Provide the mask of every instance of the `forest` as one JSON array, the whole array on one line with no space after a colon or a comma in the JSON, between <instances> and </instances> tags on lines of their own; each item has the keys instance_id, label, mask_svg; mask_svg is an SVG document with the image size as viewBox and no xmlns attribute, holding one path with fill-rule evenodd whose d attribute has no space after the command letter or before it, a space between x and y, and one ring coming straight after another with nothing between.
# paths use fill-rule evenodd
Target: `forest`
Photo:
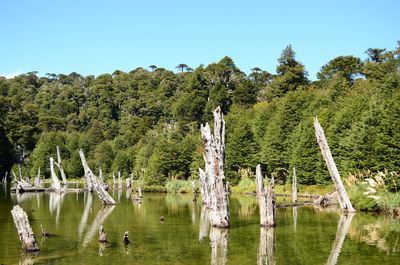
<instances>
[{"instance_id":1,"label":"forest","mask_svg":"<svg viewBox=\"0 0 400 265\"><path fill-rule=\"evenodd\" d=\"M276 73L270 73L255 66L248 76L237 67L231 57L224 57L219 61L206 66L202 65L194 69L183 63L177 65L176 72L152 65L146 68L138 68L129 72L116 71L109 74L83 76L77 73L63 74L48 73L40 77L37 72L31 72L7 79L0 76L0 176L11 170L18 171L18 164L22 167L23 175L34 176L39 168L45 176L49 177L49 156L55 156L56 146L60 146L64 168L68 178L79 178L84 175L78 151L83 148L89 164L93 169L101 168L107 179L114 172L121 171L123 176L133 175L135 179L147 185L165 185L169 180L182 179L198 179L198 168L203 166L203 146L200 134L200 124L212 121L212 109L221 106L226 122L226 175L229 183L235 185L250 172L254 174L256 165L260 163L267 176L274 175L279 184L290 179L292 166L296 166L298 182L305 185L318 184L325 185L331 181L316 140L313 125L313 117L317 116L324 129L337 165L342 176L387 172L391 190L396 192L400 184L400 41L394 50L371 48L366 51L364 59L349 55L336 57L322 66L315 82L309 79L305 66L296 59L295 52L289 44L277 60Z\"/></svg>"}]
</instances>

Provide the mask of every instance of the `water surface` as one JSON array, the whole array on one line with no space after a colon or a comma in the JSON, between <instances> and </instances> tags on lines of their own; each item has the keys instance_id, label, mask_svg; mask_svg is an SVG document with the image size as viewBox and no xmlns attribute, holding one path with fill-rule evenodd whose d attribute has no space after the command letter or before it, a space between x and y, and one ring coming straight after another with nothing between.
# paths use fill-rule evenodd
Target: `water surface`
<instances>
[{"instance_id":1,"label":"water surface","mask_svg":"<svg viewBox=\"0 0 400 265\"><path fill-rule=\"evenodd\" d=\"M207 220L207 211L201 207L200 201L193 203L191 195L157 194L145 193L141 205L132 199L132 194L122 191L110 191L119 205L104 208L95 194L84 192L77 193L73 192L59 195L55 193L39 193L11 194L7 188L0 185L0 264L153 264L353 264L399 264L400 252L400 224L398 220L383 216L359 213L349 216L343 216L336 210L323 210L313 207L277 208L277 227L273 229L260 228L256 198L252 196L236 195L230 197L231 215L231 228L227 230L210 229ZM23 253L10 212L13 206L19 203L27 213L41 250L37 256ZM104 225L109 244L98 244L98 231L100 224ZM40 233L40 224L45 226L49 232L56 233L56 237L43 238ZM125 247L122 238L124 231L128 231L131 243ZM160 222L160 216L164 216L166 221Z\"/></svg>"}]
</instances>

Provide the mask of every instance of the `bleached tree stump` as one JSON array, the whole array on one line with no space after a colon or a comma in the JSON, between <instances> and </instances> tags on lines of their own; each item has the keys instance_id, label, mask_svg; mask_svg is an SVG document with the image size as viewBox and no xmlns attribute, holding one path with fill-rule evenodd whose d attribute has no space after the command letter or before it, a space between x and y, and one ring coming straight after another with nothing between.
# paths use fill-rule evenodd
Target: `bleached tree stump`
<instances>
[{"instance_id":1,"label":"bleached tree stump","mask_svg":"<svg viewBox=\"0 0 400 265\"><path fill-rule=\"evenodd\" d=\"M258 164L256 167L256 188L257 198L259 203L260 219L260 225L263 226L267 226L267 220L266 195L267 195L264 187L263 178L261 170L261 166Z\"/></svg>"},{"instance_id":2,"label":"bleached tree stump","mask_svg":"<svg viewBox=\"0 0 400 265\"><path fill-rule=\"evenodd\" d=\"M271 227L275 226L275 207L276 209L275 201L274 178L272 177L267 188L267 191L265 191L263 179L260 165L257 165L256 170L256 179L257 197L259 202L260 218L260 226L265 227Z\"/></svg>"},{"instance_id":3,"label":"bleached tree stump","mask_svg":"<svg viewBox=\"0 0 400 265\"><path fill-rule=\"evenodd\" d=\"M25 251L30 252L32 252L39 251L39 248L36 242L36 240L32 229L29 223L29 221L26 213L25 212L19 205L15 205L11 211L15 225L17 229L20 241L21 241L22 247Z\"/></svg>"},{"instance_id":4,"label":"bleached tree stump","mask_svg":"<svg viewBox=\"0 0 400 265\"><path fill-rule=\"evenodd\" d=\"M297 168L293 167L293 171L292 184L292 202L297 202L298 199L297 194L297 178L296 169Z\"/></svg>"},{"instance_id":5,"label":"bleached tree stump","mask_svg":"<svg viewBox=\"0 0 400 265\"><path fill-rule=\"evenodd\" d=\"M318 121L317 117L314 117L314 125L316 137L321 150L322 154L327 166L332 179L335 185L335 188L338 193L338 200L342 211L347 212L357 212L353 207L347 194L339 173L333 158L328 144L323 129Z\"/></svg>"},{"instance_id":6,"label":"bleached tree stump","mask_svg":"<svg viewBox=\"0 0 400 265\"><path fill-rule=\"evenodd\" d=\"M222 111L219 106L213 111L214 119L214 133L212 134L209 124L207 123L201 126L201 133L204 144L204 151L205 169L206 177L209 179L211 204L210 221L211 225L215 227L230 227L230 216L228 198L228 193L226 188L224 172L225 166L225 124Z\"/></svg>"}]
</instances>

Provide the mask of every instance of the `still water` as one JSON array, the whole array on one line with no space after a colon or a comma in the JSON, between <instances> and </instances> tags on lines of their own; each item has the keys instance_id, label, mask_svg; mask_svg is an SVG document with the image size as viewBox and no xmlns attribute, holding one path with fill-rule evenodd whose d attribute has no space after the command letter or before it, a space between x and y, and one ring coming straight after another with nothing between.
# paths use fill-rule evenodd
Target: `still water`
<instances>
[{"instance_id":1,"label":"still water","mask_svg":"<svg viewBox=\"0 0 400 265\"><path fill-rule=\"evenodd\" d=\"M207 220L207 213L201 206L200 201L193 203L191 195L157 194L145 193L141 205L132 200L132 195L124 191L111 191L110 193L119 204L115 206L103 208L95 194L84 192L77 193L73 192L59 195L55 193L27 193L19 195L10 193L6 187L0 185L0 264L186 264L370 264L400 264L400 221L388 217L359 213L343 217L337 210L323 210L312 207L277 208L277 227L273 229L264 229L259 227L258 207L254 196L234 195L230 196L231 216L231 226L229 230L210 229ZM10 212L13 206L18 203L26 211L40 247L40 252L37 256L23 253ZM109 244L98 244L98 229L102 223L105 227ZM55 237L43 238L40 233L41 223L51 233L57 234ZM126 247L122 240L124 231L129 231L130 244ZM165 217L164 223L160 221L160 215Z\"/></svg>"}]
</instances>

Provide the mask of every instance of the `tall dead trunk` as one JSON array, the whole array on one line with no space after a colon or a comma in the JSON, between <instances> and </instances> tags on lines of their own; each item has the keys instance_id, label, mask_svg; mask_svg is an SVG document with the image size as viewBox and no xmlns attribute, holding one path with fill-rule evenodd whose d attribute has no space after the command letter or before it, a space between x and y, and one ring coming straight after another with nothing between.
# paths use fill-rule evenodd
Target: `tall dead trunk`
<instances>
[{"instance_id":1,"label":"tall dead trunk","mask_svg":"<svg viewBox=\"0 0 400 265\"><path fill-rule=\"evenodd\" d=\"M82 162L85 171L87 176L88 182L96 192L98 196L104 205L115 205L116 203L114 200L108 193L91 170L88 165L86 159L82 150L79 151L79 152Z\"/></svg>"},{"instance_id":2,"label":"tall dead trunk","mask_svg":"<svg viewBox=\"0 0 400 265\"><path fill-rule=\"evenodd\" d=\"M81 148L79 151L79 153L84 170L84 175L86 183L86 189L90 192L94 191L93 190L93 184L91 179L89 175L90 170L91 171L88 165L83 152Z\"/></svg>"},{"instance_id":3,"label":"tall dead trunk","mask_svg":"<svg viewBox=\"0 0 400 265\"><path fill-rule=\"evenodd\" d=\"M323 130L316 116L314 119L314 125L316 137L322 153L324 159L328 168L330 174L335 185L335 188L338 193L338 200L343 212L357 212L353 207L347 194L339 173L333 158Z\"/></svg>"},{"instance_id":4,"label":"tall dead trunk","mask_svg":"<svg viewBox=\"0 0 400 265\"><path fill-rule=\"evenodd\" d=\"M266 200L267 200L266 196L267 196L264 186L263 178L261 170L261 166L258 164L256 168L256 186L257 198L259 203L260 219L260 225L263 226L268 226L267 219L267 204Z\"/></svg>"},{"instance_id":5,"label":"tall dead trunk","mask_svg":"<svg viewBox=\"0 0 400 265\"><path fill-rule=\"evenodd\" d=\"M60 153L59 146L57 146L57 162L54 162L55 164L59 169L63 183L63 186L66 187L67 187L68 183L64 170L62 166L61 158Z\"/></svg>"},{"instance_id":6,"label":"tall dead trunk","mask_svg":"<svg viewBox=\"0 0 400 265\"><path fill-rule=\"evenodd\" d=\"M228 193L226 188L224 172L225 166L225 124L222 112L219 106L213 111L214 119L214 133L212 134L208 123L201 127L201 133L204 144L204 150L205 170L206 176L210 182L210 190L211 206L210 221L212 226L217 227L230 227L230 218L228 198Z\"/></svg>"},{"instance_id":7,"label":"tall dead trunk","mask_svg":"<svg viewBox=\"0 0 400 265\"><path fill-rule=\"evenodd\" d=\"M292 184L292 200L293 202L297 202L298 199L297 194L297 178L296 169L297 168L293 167L293 171Z\"/></svg>"},{"instance_id":8,"label":"tall dead trunk","mask_svg":"<svg viewBox=\"0 0 400 265\"><path fill-rule=\"evenodd\" d=\"M30 252L32 252L39 251L39 248L36 242L36 240L32 229L29 223L29 221L26 213L25 212L19 205L15 205L11 211L15 225L17 229L20 241L21 241L22 247L25 251Z\"/></svg>"},{"instance_id":9,"label":"tall dead trunk","mask_svg":"<svg viewBox=\"0 0 400 265\"><path fill-rule=\"evenodd\" d=\"M61 192L62 191L61 187L61 183L56 174L54 168L54 160L51 156L50 158L50 170L52 183L51 185L53 189L57 192Z\"/></svg>"}]
</instances>

